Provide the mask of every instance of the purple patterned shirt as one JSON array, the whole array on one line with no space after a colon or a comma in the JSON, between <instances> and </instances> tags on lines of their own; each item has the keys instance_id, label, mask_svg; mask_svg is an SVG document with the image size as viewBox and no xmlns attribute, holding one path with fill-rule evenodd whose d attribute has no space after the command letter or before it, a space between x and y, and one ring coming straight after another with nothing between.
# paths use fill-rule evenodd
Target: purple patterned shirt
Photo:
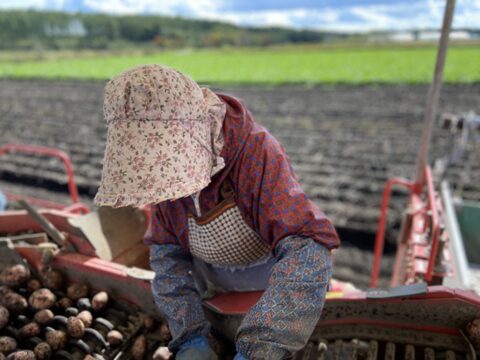
<instances>
[{"instance_id":1,"label":"purple patterned shirt","mask_svg":"<svg viewBox=\"0 0 480 360\"><path fill-rule=\"evenodd\" d=\"M227 112L223 128L225 143L221 156L225 159L226 166L222 171L214 176L211 183L200 192L200 205L202 213L206 213L220 202L220 192L223 181L228 178L235 192L238 207L246 223L260 235L263 241L274 249L279 240L289 235L299 235L311 238L329 249L339 247L339 239L332 224L311 200L307 198L300 185L284 150L277 140L264 128L254 121L250 113L238 99L224 95L219 95L227 103ZM192 197L188 197L177 200L163 202L153 207L150 234L146 244L179 244L188 252L188 238L187 215L196 213Z\"/></svg>"},{"instance_id":2,"label":"purple patterned shirt","mask_svg":"<svg viewBox=\"0 0 480 360\"><path fill-rule=\"evenodd\" d=\"M285 152L277 140L264 128L255 122L249 112L239 100L225 95L219 95L228 106L223 128L225 145L221 155L225 160L226 167L213 177L211 182L200 194L201 213L205 213L219 203L222 182L226 179L232 184L237 204L244 220L270 246L277 261L273 268L268 287L260 300L247 314L237 335L237 351L250 358L282 358L301 348L307 340L320 316L331 271L330 250L339 246L339 239L332 224L302 190ZM152 288L158 307L168 320L173 337L170 348L175 351L182 342L197 334L206 334L210 328L201 310L201 300L195 289L190 272L192 268L188 242L187 215L196 213L192 197L161 203L153 207L149 235L145 243L152 245L151 264L156 276Z\"/></svg>"}]
</instances>

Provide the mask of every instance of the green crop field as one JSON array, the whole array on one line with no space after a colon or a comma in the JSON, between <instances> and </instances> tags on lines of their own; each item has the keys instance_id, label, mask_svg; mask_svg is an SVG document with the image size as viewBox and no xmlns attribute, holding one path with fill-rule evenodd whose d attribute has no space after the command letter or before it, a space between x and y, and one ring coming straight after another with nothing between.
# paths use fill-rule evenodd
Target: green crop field
<instances>
[{"instance_id":1,"label":"green crop field","mask_svg":"<svg viewBox=\"0 0 480 360\"><path fill-rule=\"evenodd\" d=\"M322 83L427 83L431 81L436 53L435 47L399 47L337 48L298 46L288 46L283 48L251 49L181 50L144 54L75 53L55 55L37 59L28 54L14 53L0 58L0 77L8 78L91 79L107 79L127 68L137 65L151 63L164 64L178 69L188 74L201 83L230 84L268 84L301 83L313 84ZM444 79L448 82L472 83L480 81L480 46L451 46L448 54Z\"/></svg>"}]
</instances>

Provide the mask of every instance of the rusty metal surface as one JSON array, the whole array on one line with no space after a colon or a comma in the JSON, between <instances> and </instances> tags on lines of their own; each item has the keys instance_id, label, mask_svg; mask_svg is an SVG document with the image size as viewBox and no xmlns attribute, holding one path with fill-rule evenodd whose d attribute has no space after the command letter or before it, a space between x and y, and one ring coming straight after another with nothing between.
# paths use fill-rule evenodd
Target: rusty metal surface
<instances>
[{"instance_id":1,"label":"rusty metal surface","mask_svg":"<svg viewBox=\"0 0 480 360\"><path fill-rule=\"evenodd\" d=\"M429 346L434 348L464 352L468 347L466 341L460 336L408 329L383 327L366 324L353 324L351 325L342 325L321 327L317 327L311 338L312 341L317 341L321 338L331 341L333 339L363 339L397 343L408 344L415 346Z\"/></svg>"},{"instance_id":2,"label":"rusty metal surface","mask_svg":"<svg viewBox=\"0 0 480 360\"><path fill-rule=\"evenodd\" d=\"M368 343L357 339L347 340L335 339L337 340L329 341L324 340L319 343L313 341L309 342L303 350L296 353L293 358L295 360L416 360L459 360L474 359L472 356L464 351L440 350L429 347L420 346L416 346L409 344L405 345L401 343L389 342L381 342L373 340Z\"/></svg>"},{"instance_id":3,"label":"rusty metal surface","mask_svg":"<svg viewBox=\"0 0 480 360\"><path fill-rule=\"evenodd\" d=\"M480 310L480 304L473 304L462 301L458 301L453 298L445 298L443 299L426 297L422 299L396 299L393 301L337 301L327 302L322 313L321 321L332 321L340 318L344 319L349 318L385 321L400 322L407 324L417 325L421 324L435 326L460 327L464 326L467 322L479 316Z\"/></svg>"}]
</instances>

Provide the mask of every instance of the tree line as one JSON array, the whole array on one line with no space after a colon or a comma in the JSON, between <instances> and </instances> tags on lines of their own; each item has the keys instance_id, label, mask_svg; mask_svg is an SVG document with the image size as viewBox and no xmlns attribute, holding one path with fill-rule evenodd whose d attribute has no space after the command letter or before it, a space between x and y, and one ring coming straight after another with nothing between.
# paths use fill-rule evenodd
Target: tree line
<instances>
[{"instance_id":1,"label":"tree line","mask_svg":"<svg viewBox=\"0 0 480 360\"><path fill-rule=\"evenodd\" d=\"M263 46L292 43L313 43L336 40L347 36L342 34L307 30L297 30L273 27L265 28L241 27L216 21L193 20L177 17L128 15L130 16L117 16L102 14L65 13L61 12L43 12L28 10L30 11L0 11L0 49L11 49L37 50L46 49L111 49L139 45L167 48L195 47L246 46Z\"/></svg>"}]
</instances>

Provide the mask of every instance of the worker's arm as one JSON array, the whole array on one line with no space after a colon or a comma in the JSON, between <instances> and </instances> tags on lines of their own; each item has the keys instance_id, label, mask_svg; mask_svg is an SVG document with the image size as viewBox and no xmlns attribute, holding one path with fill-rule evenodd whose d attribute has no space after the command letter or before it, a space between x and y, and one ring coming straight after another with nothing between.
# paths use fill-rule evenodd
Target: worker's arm
<instances>
[{"instance_id":1,"label":"worker's arm","mask_svg":"<svg viewBox=\"0 0 480 360\"><path fill-rule=\"evenodd\" d=\"M157 305L160 311L167 319L173 339L169 346L172 351L176 351L184 342L198 336L207 335L210 327L204 315L199 294L196 290L191 273L191 258L183 249L180 245L172 244L151 244L150 262L152 270L155 272L155 277L152 283L153 294Z\"/></svg>"},{"instance_id":2,"label":"worker's arm","mask_svg":"<svg viewBox=\"0 0 480 360\"><path fill-rule=\"evenodd\" d=\"M245 317L238 331L236 341L237 351L246 358L265 359L281 359L302 348L306 343L320 317L324 302L328 284L332 271L331 255L327 248L309 238L296 236L289 236L279 242L275 249L275 254L278 261L274 267L269 282L269 286L255 306L251 308Z\"/></svg>"},{"instance_id":3,"label":"worker's arm","mask_svg":"<svg viewBox=\"0 0 480 360\"><path fill-rule=\"evenodd\" d=\"M327 286L332 270L331 260L329 251L339 246L339 240L333 225L318 208L304 193L294 173L287 156L279 143L263 128L255 126L240 158L237 172L233 174L238 205L246 221L272 249L277 260L270 278L268 287L259 301L247 314L237 334L236 348L245 357L259 359L280 359L303 346L311 334L321 314Z\"/></svg>"}]
</instances>

